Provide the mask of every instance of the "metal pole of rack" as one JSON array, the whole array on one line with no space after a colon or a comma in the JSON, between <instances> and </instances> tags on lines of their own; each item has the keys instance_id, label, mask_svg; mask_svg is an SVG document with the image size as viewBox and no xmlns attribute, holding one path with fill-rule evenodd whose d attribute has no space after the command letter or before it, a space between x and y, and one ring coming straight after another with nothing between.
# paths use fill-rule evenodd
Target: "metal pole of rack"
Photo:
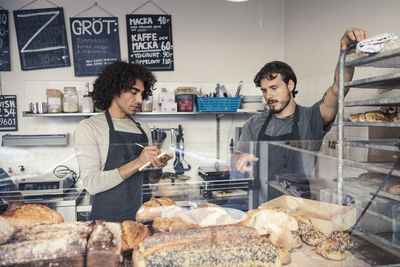
<instances>
[{"instance_id":1,"label":"metal pole of rack","mask_svg":"<svg viewBox=\"0 0 400 267\"><path fill-rule=\"evenodd\" d=\"M343 154L344 148L344 88L345 84L344 79L345 57L348 51L354 48L356 44L350 44L346 50L340 52L339 60L338 81L338 113L337 117L338 125L338 154L337 187L337 192L338 196L337 200L339 205L343 204L342 198L343 188L343 170L344 152Z\"/></svg>"}]
</instances>

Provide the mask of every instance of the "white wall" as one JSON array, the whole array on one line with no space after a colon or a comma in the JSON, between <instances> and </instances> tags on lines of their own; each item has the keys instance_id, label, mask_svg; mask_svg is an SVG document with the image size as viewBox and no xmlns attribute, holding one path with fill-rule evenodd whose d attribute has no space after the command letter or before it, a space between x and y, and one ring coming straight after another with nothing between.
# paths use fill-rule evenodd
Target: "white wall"
<instances>
[{"instance_id":1,"label":"white wall","mask_svg":"<svg viewBox=\"0 0 400 267\"><path fill-rule=\"evenodd\" d=\"M240 79L245 82L243 94L259 94L252 82L255 73L267 62L274 59L283 59L284 51L283 4L282 0L272 0L268 1L256 0L243 3L233 3L222 0L154 0L156 4L172 15L172 21L175 67L173 72L155 72L158 80L157 88L166 87L170 92L179 86L195 86L207 92L214 90L216 83L224 83L233 94ZM21 71L12 12L30 2L23 0L0 0L0 6L10 11L10 22L11 72L0 72L3 94L16 94L18 99L18 117L19 131L9 134L45 134L72 133L81 118L27 118L21 116L22 112L28 109L29 102L46 101L45 88L61 89L65 86L76 86L80 94L83 94L84 83L94 81L95 77L74 77L73 62L71 67L28 71ZM182 121L183 117L170 118L166 121L149 119L149 125L159 127L177 127L181 123L184 129L186 150L198 153L209 164L216 161L216 115L202 115L194 118L187 118ZM122 60L127 60L127 48L125 16L145 2L136 0L101 0L96 2L119 19L121 55ZM234 137L234 127L242 125L247 118L246 116L233 117L227 116L221 118L221 159L227 161L229 140ZM64 8L65 18L70 51L72 57L69 19L92 5L95 1L67 0L69 1L52 0L52 2ZM50 153L57 153L50 149L48 157L37 156L37 149L25 149L25 161L27 171L37 171L58 161L58 157L52 157ZM0 146L0 168L14 167L21 164L21 158L9 155L19 154L21 150L10 150ZM135 13L148 14L158 14L163 13L150 3ZM29 9L54 7L45 0L39 0L27 7ZM108 15L96 7L79 16L106 16ZM188 155L185 159L195 167L203 163ZM65 155L72 154L71 149ZM41 155L45 149L41 148Z\"/></svg>"}]
</instances>

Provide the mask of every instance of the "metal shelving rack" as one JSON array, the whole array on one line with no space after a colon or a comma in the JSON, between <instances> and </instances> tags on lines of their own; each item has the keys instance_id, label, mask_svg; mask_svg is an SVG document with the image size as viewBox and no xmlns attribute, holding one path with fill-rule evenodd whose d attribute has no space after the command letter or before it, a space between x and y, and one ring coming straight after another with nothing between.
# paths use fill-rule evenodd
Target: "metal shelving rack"
<instances>
[{"instance_id":1,"label":"metal shelving rack","mask_svg":"<svg viewBox=\"0 0 400 267\"><path fill-rule=\"evenodd\" d=\"M338 176L337 189L339 197L343 194L343 181L344 149L344 145L359 145L362 143L353 143L344 139L344 126L371 126L400 127L400 121L394 122L385 122L381 123L373 122L344 122L344 107L363 106L386 106L400 104L400 97L388 99L375 99L359 101L344 102L344 87L371 89L400 89L400 73L391 74L344 82L344 67L364 67L400 68L400 48L385 52L378 53L374 55L360 58L352 61L346 62L346 55L351 49L355 48L356 44L351 44L345 51L341 51L339 58L339 76L338 81L339 85L338 114ZM387 144L371 143L375 148L392 151L398 149L398 143L392 146ZM368 142L364 142L363 146L369 146Z\"/></svg>"},{"instance_id":2,"label":"metal shelving rack","mask_svg":"<svg viewBox=\"0 0 400 267\"><path fill-rule=\"evenodd\" d=\"M343 185L345 182L346 188L351 188L352 191L358 191L365 194L366 193L370 196L376 194L379 185L375 183L360 183L358 178L344 178L343 166L350 166L383 173L388 173L394 164L374 164L366 162L352 162L344 159L344 146L378 149L394 152L400 152L400 140L369 140L365 141L345 140L344 135L344 126L381 127L400 127L400 121L392 122L345 122L344 115L344 107L367 106L383 106L400 105L400 97L375 99L344 102L344 87L367 89L400 89L400 73L397 73L344 82L344 67L366 67L393 68L400 68L400 48L385 52L378 53L371 56L366 56L346 63L346 54L357 45L352 43L346 50L341 52L339 58L339 78L338 121L338 145L337 190L339 203L342 203ZM400 196L380 191L377 196L387 200L396 201L400 201ZM367 209L366 212L384 220L390 222L391 218L378 211L372 211ZM372 238L393 247L399 248L395 244L376 234L371 234ZM398 175L399 170L394 170L392 175Z\"/></svg>"}]
</instances>

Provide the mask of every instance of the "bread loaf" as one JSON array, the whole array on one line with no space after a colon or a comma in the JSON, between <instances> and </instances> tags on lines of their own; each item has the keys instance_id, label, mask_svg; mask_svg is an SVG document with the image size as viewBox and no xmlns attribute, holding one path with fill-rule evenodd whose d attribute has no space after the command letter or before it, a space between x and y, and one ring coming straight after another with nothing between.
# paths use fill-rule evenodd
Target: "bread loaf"
<instances>
[{"instance_id":1,"label":"bread loaf","mask_svg":"<svg viewBox=\"0 0 400 267\"><path fill-rule=\"evenodd\" d=\"M138 249L134 251L132 260L135 267L150 266L210 266L281 266L276 249L265 237L258 236L254 230L252 231L243 226L233 225L227 226L218 226L187 230L155 236L151 236L138 245Z\"/></svg>"},{"instance_id":2,"label":"bread loaf","mask_svg":"<svg viewBox=\"0 0 400 267\"><path fill-rule=\"evenodd\" d=\"M87 258L86 265L87 267L102 266L118 266L122 261L121 246L122 232L120 223L104 222L100 221L96 221L96 224L88 241L87 250Z\"/></svg>"},{"instance_id":3,"label":"bread loaf","mask_svg":"<svg viewBox=\"0 0 400 267\"><path fill-rule=\"evenodd\" d=\"M193 244L198 243L202 243L206 240L223 240L230 239L236 237L250 238L258 235L257 231L253 228L244 226L236 225L226 225L222 226L215 226L177 231L170 233L156 233L153 235L144 239L142 246L146 253L152 253L155 251L168 247L176 245Z\"/></svg>"},{"instance_id":4,"label":"bread loaf","mask_svg":"<svg viewBox=\"0 0 400 267\"><path fill-rule=\"evenodd\" d=\"M208 204L206 205L202 205L197 208L190 211L190 213L196 222L197 223L202 227L217 225L223 225L236 223L236 221L227 213L225 209L217 205L213 204L212 205Z\"/></svg>"},{"instance_id":5,"label":"bread loaf","mask_svg":"<svg viewBox=\"0 0 400 267\"><path fill-rule=\"evenodd\" d=\"M339 244L340 243L334 240L328 239L329 240L324 240L324 241L317 245L316 250L317 253L324 257L328 259L335 260L343 260L345 255L344 250Z\"/></svg>"},{"instance_id":6,"label":"bread loaf","mask_svg":"<svg viewBox=\"0 0 400 267\"><path fill-rule=\"evenodd\" d=\"M54 229L51 224L47 224L46 227L36 226L24 229L17 229L10 242L0 246L0 266L7 265L46 266L85 266L85 261L87 239L89 232L88 224L75 227L67 227L69 231L62 231L58 224ZM35 229L36 227L40 227L40 229Z\"/></svg>"},{"instance_id":7,"label":"bread loaf","mask_svg":"<svg viewBox=\"0 0 400 267\"><path fill-rule=\"evenodd\" d=\"M0 218L0 244L7 242L14 232L14 228L9 224L7 220L1 217Z\"/></svg>"},{"instance_id":8,"label":"bread loaf","mask_svg":"<svg viewBox=\"0 0 400 267\"><path fill-rule=\"evenodd\" d=\"M133 221L132 221L127 220L122 222L121 227L122 225L122 250L124 251L133 249L142 241L148 236L150 235L150 231L147 226L141 224Z\"/></svg>"},{"instance_id":9,"label":"bread loaf","mask_svg":"<svg viewBox=\"0 0 400 267\"><path fill-rule=\"evenodd\" d=\"M136 214L136 221L139 222L144 222L153 221L155 218L160 217L165 207L172 206L177 206L174 200L171 199L167 197L162 197L158 198L152 198L148 201L143 204L139 209Z\"/></svg>"},{"instance_id":10,"label":"bread loaf","mask_svg":"<svg viewBox=\"0 0 400 267\"><path fill-rule=\"evenodd\" d=\"M10 225L16 228L20 227L24 227L42 224L51 223L59 223L64 221L63 217L57 212L51 209L44 205L38 204L22 204L24 205L16 206L5 212L0 216L7 220Z\"/></svg>"}]
</instances>

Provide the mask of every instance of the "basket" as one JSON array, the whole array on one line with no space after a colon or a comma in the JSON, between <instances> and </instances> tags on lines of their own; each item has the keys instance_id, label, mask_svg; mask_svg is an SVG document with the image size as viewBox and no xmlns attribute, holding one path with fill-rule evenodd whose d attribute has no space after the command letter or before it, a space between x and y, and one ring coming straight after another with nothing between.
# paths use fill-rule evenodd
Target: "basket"
<instances>
[{"instance_id":1,"label":"basket","mask_svg":"<svg viewBox=\"0 0 400 267\"><path fill-rule=\"evenodd\" d=\"M236 112L237 110L240 106L241 96L237 97L197 97L196 101L197 103L197 108L199 112L212 112L219 111L232 112Z\"/></svg>"}]
</instances>

